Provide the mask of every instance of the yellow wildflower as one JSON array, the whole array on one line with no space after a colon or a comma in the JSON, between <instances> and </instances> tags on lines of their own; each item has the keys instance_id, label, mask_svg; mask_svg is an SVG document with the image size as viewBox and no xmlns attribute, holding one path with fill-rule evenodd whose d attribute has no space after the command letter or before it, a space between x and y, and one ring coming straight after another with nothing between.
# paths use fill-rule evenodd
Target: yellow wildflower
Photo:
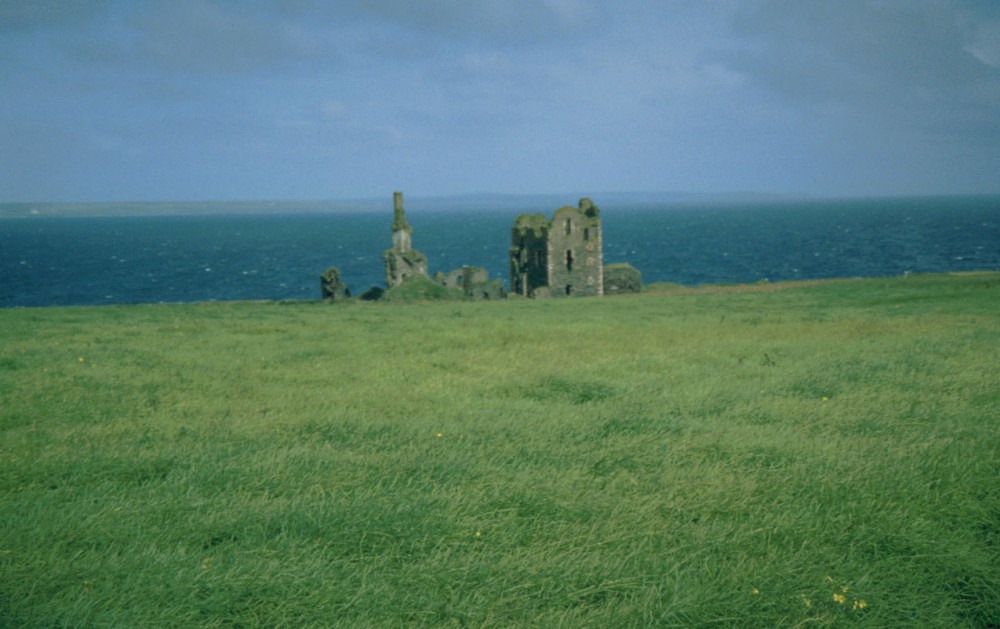
<instances>
[{"instance_id":1,"label":"yellow wildflower","mask_svg":"<svg viewBox=\"0 0 1000 629\"><path fill-rule=\"evenodd\" d=\"M844 604L846 600L846 598L843 594L837 593L833 593L833 600L838 603L840 604Z\"/></svg>"},{"instance_id":2,"label":"yellow wildflower","mask_svg":"<svg viewBox=\"0 0 1000 629\"><path fill-rule=\"evenodd\" d=\"M860 600L854 600L853 605L853 609L857 610L858 609L865 609L867 606L866 600L862 599Z\"/></svg>"},{"instance_id":3,"label":"yellow wildflower","mask_svg":"<svg viewBox=\"0 0 1000 629\"><path fill-rule=\"evenodd\" d=\"M753 587L751 590L751 594L754 595L759 595L760 593L759 589L757 587Z\"/></svg>"},{"instance_id":4,"label":"yellow wildflower","mask_svg":"<svg viewBox=\"0 0 1000 629\"><path fill-rule=\"evenodd\" d=\"M800 595L806 607L811 607L811 601L809 598L808 599L804 593L800 594Z\"/></svg>"},{"instance_id":5,"label":"yellow wildflower","mask_svg":"<svg viewBox=\"0 0 1000 629\"><path fill-rule=\"evenodd\" d=\"M436 432L436 437L440 438L443 437L443 433L438 432L437 434Z\"/></svg>"}]
</instances>

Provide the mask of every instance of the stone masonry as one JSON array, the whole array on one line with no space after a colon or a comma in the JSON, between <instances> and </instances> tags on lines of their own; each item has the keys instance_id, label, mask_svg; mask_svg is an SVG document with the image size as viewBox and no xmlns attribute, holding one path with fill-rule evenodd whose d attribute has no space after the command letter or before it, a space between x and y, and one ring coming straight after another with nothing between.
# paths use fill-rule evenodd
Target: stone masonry
<instances>
[{"instance_id":1,"label":"stone masonry","mask_svg":"<svg viewBox=\"0 0 1000 629\"><path fill-rule=\"evenodd\" d=\"M525 296L603 296L603 260L601 224L599 208L588 198L582 198L577 207L565 206L556 210L551 221L541 214L526 214L518 216L513 226L510 253L510 276L511 292Z\"/></svg>"},{"instance_id":2,"label":"stone masonry","mask_svg":"<svg viewBox=\"0 0 1000 629\"><path fill-rule=\"evenodd\" d=\"M412 248L412 228L407 222L403 208L402 192L394 192L394 219L392 227L392 248L382 253L385 264L386 286L390 288L400 285L410 276L418 275L427 276L427 259L424 254Z\"/></svg>"}]
</instances>

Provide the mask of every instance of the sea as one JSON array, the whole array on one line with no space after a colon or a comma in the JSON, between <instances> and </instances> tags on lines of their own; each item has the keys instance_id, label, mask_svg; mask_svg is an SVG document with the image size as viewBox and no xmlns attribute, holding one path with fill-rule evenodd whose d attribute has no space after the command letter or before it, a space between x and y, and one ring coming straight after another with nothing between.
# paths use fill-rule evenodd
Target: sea
<instances>
[{"instance_id":1,"label":"sea","mask_svg":"<svg viewBox=\"0 0 1000 629\"><path fill-rule=\"evenodd\" d=\"M386 202L384 211L302 211L276 204L264 211L216 213L189 203L183 215L62 216L0 213L0 308L248 300L319 300L321 273L329 267L337 267L354 295L385 283L382 252L391 246L392 206ZM688 285L836 278L875 277L1000 269L1000 196L969 196L870 199L600 203L605 263L627 262L641 271L644 283L670 282ZM551 215L555 207L513 207L509 202L496 205L480 204L474 209L421 207L406 214L413 229L413 246L427 255L431 273L468 265L485 267L492 277L508 282L508 252L512 222L521 211Z\"/></svg>"}]
</instances>

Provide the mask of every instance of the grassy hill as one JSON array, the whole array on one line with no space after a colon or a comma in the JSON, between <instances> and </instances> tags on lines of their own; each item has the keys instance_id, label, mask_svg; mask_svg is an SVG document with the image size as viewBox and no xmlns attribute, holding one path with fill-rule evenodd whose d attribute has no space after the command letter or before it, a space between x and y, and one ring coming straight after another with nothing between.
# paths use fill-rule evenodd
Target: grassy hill
<instances>
[{"instance_id":1,"label":"grassy hill","mask_svg":"<svg viewBox=\"0 0 1000 629\"><path fill-rule=\"evenodd\" d=\"M415 304L230 303L0 310L0 626L799 626L988 626L1000 623L1000 313L1000 273L690 289L666 286L648 294L599 299Z\"/></svg>"}]
</instances>

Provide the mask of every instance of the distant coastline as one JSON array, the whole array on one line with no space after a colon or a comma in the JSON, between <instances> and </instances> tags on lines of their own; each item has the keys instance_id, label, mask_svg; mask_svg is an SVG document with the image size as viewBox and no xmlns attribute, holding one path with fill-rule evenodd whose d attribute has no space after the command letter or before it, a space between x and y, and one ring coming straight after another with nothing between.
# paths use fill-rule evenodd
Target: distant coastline
<instances>
[{"instance_id":1,"label":"distant coastline","mask_svg":"<svg viewBox=\"0 0 1000 629\"><path fill-rule=\"evenodd\" d=\"M899 195L880 197L819 197L746 192L720 193L656 192L579 192L575 193L526 194L477 193L471 194L407 197L408 209L416 211L435 211L474 212L490 210L533 211L548 211L584 196L599 199L604 206L654 207L675 206L695 206L705 204L747 205L778 204L806 201L855 201L873 199L951 199L970 198L1000 200L1000 194L936 195ZM17 219L42 217L125 217L296 214L358 214L391 211L391 198L372 198L290 201L245 200L241 201L128 201L75 203L69 202L24 202L0 203L0 219Z\"/></svg>"},{"instance_id":2,"label":"distant coastline","mask_svg":"<svg viewBox=\"0 0 1000 629\"><path fill-rule=\"evenodd\" d=\"M263 214L360 213L391 211L391 203L384 197L374 198L340 199L301 201L245 200L240 201L24 202L0 203L0 218L65 217L125 217ZM598 198L606 205L646 206L714 204L748 204L792 202L799 200L823 200L805 195L786 195L746 192L719 193L659 192L587 192L573 193L519 194L485 193L407 197L408 208L417 211L441 210L445 211L522 210L547 211L583 196Z\"/></svg>"}]
</instances>

